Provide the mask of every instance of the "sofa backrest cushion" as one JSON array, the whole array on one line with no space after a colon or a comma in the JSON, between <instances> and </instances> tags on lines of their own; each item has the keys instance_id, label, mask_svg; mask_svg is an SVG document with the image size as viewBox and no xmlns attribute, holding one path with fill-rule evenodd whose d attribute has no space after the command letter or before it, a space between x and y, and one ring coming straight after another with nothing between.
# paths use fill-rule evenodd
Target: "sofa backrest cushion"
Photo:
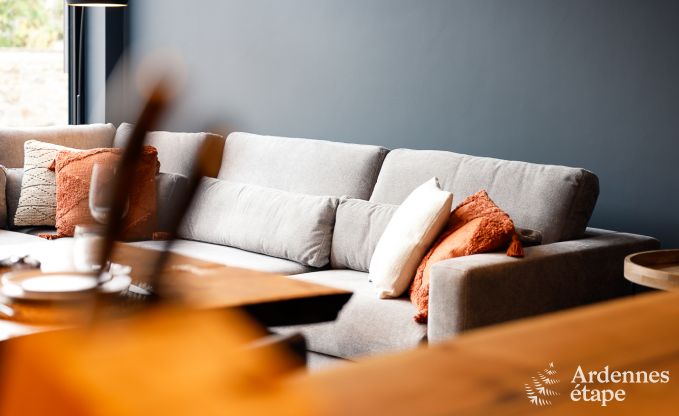
<instances>
[{"instance_id":1,"label":"sofa backrest cushion","mask_svg":"<svg viewBox=\"0 0 679 416\"><path fill-rule=\"evenodd\" d=\"M176 210L177 202L186 197L189 190L190 184L188 177L180 174L170 173L161 173L156 177L157 211L157 231L167 232L172 231L172 222Z\"/></svg>"},{"instance_id":2,"label":"sofa backrest cushion","mask_svg":"<svg viewBox=\"0 0 679 416\"><path fill-rule=\"evenodd\" d=\"M178 234L181 238L229 246L294 261L314 267L323 267L329 263L329 256L336 211L339 201L338 197L306 195L253 185L236 183L212 178L203 178L191 207L184 220Z\"/></svg>"},{"instance_id":3,"label":"sofa backrest cushion","mask_svg":"<svg viewBox=\"0 0 679 416\"><path fill-rule=\"evenodd\" d=\"M398 149L390 152L383 165L370 201L382 203L399 204L422 182L433 176L438 177L442 187L454 194L453 207L479 190L485 189L496 204L510 215L516 226L541 231L544 244L582 237L598 198L599 185L597 176L584 169L550 165L544 165L471 156L442 151Z\"/></svg>"},{"instance_id":4,"label":"sofa backrest cushion","mask_svg":"<svg viewBox=\"0 0 679 416\"><path fill-rule=\"evenodd\" d=\"M0 146L2 150L0 154L0 164L8 168L19 168L24 166L24 142L31 140L36 140L78 149L87 149L111 146L117 129L111 124L92 124L88 125L59 126L32 128L0 128Z\"/></svg>"},{"instance_id":5,"label":"sofa backrest cushion","mask_svg":"<svg viewBox=\"0 0 679 416\"><path fill-rule=\"evenodd\" d=\"M225 140L223 136L217 134L201 132L199 133L189 133L157 131L147 133L145 140L145 144L155 147L158 151L158 158L161 164L160 172L165 173L174 173L188 176L191 174L199 152L202 145L208 141L214 141L218 142L221 148ZM124 148L131 137L133 131L134 125L127 123L122 123L117 129L113 143L113 147Z\"/></svg>"},{"instance_id":6,"label":"sofa backrest cushion","mask_svg":"<svg viewBox=\"0 0 679 416\"><path fill-rule=\"evenodd\" d=\"M378 146L351 144L318 140L255 135L246 133L232 133L227 137L219 178L237 182L253 184L293 192L315 195L349 196L361 199L369 199L387 150Z\"/></svg>"},{"instance_id":7,"label":"sofa backrest cushion","mask_svg":"<svg viewBox=\"0 0 679 416\"><path fill-rule=\"evenodd\" d=\"M331 267L337 269L349 269L368 272L371 258L377 244L398 206L390 204L380 204L358 199L341 199L337 212L331 250Z\"/></svg>"}]
</instances>

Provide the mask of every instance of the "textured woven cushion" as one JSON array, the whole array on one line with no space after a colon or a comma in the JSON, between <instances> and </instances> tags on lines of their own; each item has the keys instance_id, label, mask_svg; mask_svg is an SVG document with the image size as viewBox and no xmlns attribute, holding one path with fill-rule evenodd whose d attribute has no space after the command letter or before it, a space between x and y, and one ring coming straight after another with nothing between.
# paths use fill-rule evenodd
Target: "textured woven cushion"
<instances>
[{"instance_id":1,"label":"textured woven cushion","mask_svg":"<svg viewBox=\"0 0 679 416\"><path fill-rule=\"evenodd\" d=\"M112 124L91 124L89 125L75 125L31 128L0 128L0 143L2 143L2 151L0 151L0 164L8 168L19 168L24 166L24 141L35 140L80 149L98 148L111 146L116 129Z\"/></svg>"},{"instance_id":2,"label":"textured woven cushion","mask_svg":"<svg viewBox=\"0 0 679 416\"><path fill-rule=\"evenodd\" d=\"M24 142L24 174L22 180L22 187L18 205L14 218L14 226L54 226L56 215L56 180L54 171L50 169L59 151L65 150L74 151L78 150L62 146L33 140Z\"/></svg>"},{"instance_id":3,"label":"textured woven cushion","mask_svg":"<svg viewBox=\"0 0 679 416\"><path fill-rule=\"evenodd\" d=\"M514 226L509 216L493 203L485 191L480 191L464 200L451 214L445 229L419 265L414 279L410 288L410 295L412 302L418 307L418 313L415 318L417 322L426 323L428 315L429 287L429 275L432 266L442 260L492 251L508 244L514 232Z\"/></svg>"},{"instance_id":4,"label":"textured woven cushion","mask_svg":"<svg viewBox=\"0 0 679 416\"><path fill-rule=\"evenodd\" d=\"M57 180L57 200L56 225L59 237L72 236L76 225L96 223L90 214L89 203L89 191L92 171L94 164L113 165L119 162L120 149L95 149L76 152L62 151L58 153L55 163L55 168ZM143 155L134 175L134 181L129 198L129 204L127 213L125 217L122 235L127 240L150 239L156 226L156 216L157 206L155 178L159 168L156 149L146 145Z\"/></svg>"},{"instance_id":5,"label":"textured woven cushion","mask_svg":"<svg viewBox=\"0 0 679 416\"><path fill-rule=\"evenodd\" d=\"M398 204L417 186L432 176L439 177L442 188L454 193L454 204L458 204L468 196L482 189L486 189L491 198L508 213L518 227L541 231L544 244L582 237L597 200L599 190L597 177L584 169L510 161L437 151L398 149L390 152L385 160L370 200L374 202Z\"/></svg>"},{"instance_id":6,"label":"textured woven cushion","mask_svg":"<svg viewBox=\"0 0 679 416\"><path fill-rule=\"evenodd\" d=\"M179 231L180 238L229 246L291 260L314 267L322 267L328 264L336 209L339 201L337 197L304 195L259 186L242 184L210 178L203 178L192 205Z\"/></svg>"},{"instance_id":7,"label":"textured woven cushion","mask_svg":"<svg viewBox=\"0 0 679 416\"><path fill-rule=\"evenodd\" d=\"M223 145L224 141L224 137L216 134L202 132L198 133L168 132L162 131L148 132L145 138L145 143L154 147L158 150L158 158L161 164L160 172L167 173L181 174L186 176L190 176L199 151L202 145L208 141L216 141ZM120 148L125 147L131 136L134 125L127 123L122 123L117 129L113 143L114 147Z\"/></svg>"},{"instance_id":8,"label":"textured woven cushion","mask_svg":"<svg viewBox=\"0 0 679 416\"><path fill-rule=\"evenodd\" d=\"M447 222L451 209L452 195L448 192L441 190L436 178L432 178L414 190L396 210L378 242L370 262L369 271L371 280L374 284L377 294L382 298L388 298L399 297L408 289L420 262Z\"/></svg>"},{"instance_id":9,"label":"textured woven cushion","mask_svg":"<svg viewBox=\"0 0 679 416\"><path fill-rule=\"evenodd\" d=\"M332 243L331 254L331 267L338 269L344 268L368 272L371 258L380 238L398 206L389 204L378 204L356 199L343 199L338 206Z\"/></svg>"},{"instance_id":10,"label":"textured woven cushion","mask_svg":"<svg viewBox=\"0 0 679 416\"><path fill-rule=\"evenodd\" d=\"M370 196L387 149L376 146L352 144L306 139L266 136L244 133L231 133L226 140L219 178L235 182L251 184L293 192L315 195L349 196L366 200Z\"/></svg>"}]
</instances>

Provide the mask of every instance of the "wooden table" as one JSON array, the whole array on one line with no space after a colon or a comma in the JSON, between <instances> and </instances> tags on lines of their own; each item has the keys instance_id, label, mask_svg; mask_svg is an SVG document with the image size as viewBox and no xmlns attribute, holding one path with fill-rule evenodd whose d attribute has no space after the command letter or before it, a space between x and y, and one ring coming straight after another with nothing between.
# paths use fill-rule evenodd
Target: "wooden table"
<instances>
[{"instance_id":1,"label":"wooden table","mask_svg":"<svg viewBox=\"0 0 679 416\"><path fill-rule=\"evenodd\" d=\"M237 307L243 309L266 326L273 326L315 323L334 320L344 304L350 299L353 293L344 290L288 278L284 276L265 272L227 266L174 253L168 259L163 276L161 290L167 296L195 308L204 309L227 308ZM132 265L133 269L132 276L134 280L149 280L151 260L160 252L127 245L121 244L116 247L113 257L114 262Z\"/></svg>"},{"instance_id":2,"label":"wooden table","mask_svg":"<svg viewBox=\"0 0 679 416\"><path fill-rule=\"evenodd\" d=\"M287 384L294 391L304 391L306 396L315 399L315 415L374 415L383 414L392 416L457 415L598 414L633 415L676 415L679 408L679 293L651 293L630 298L469 332L445 343L400 354L368 359L362 362L310 375L300 375ZM572 402L569 395L574 386L571 380L579 364L586 371L601 370L607 365L613 370L670 370L671 383L608 385L626 390L626 399L622 402L609 402L605 408L593 402ZM561 394L548 406L535 406L529 402L524 387L538 371L546 368L552 361L562 382L552 387Z\"/></svg>"},{"instance_id":3,"label":"wooden table","mask_svg":"<svg viewBox=\"0 0 679 416\"><path fill-rule=\"evenodd\" d=\"M297 280L270 273L226 266L173 253L169 257L163 275L161 292L175 301L199 309L241 308L265 326L272 326L314 323L334 320L344 304L348 301L352 294L348 291ZM153 260L159 255L158 251L145 249L120 243L113 254L113 261L132 266L132 277L134 281L149 281ZM35 332L43 328L30 325L26 326L6 323L0 326L0 340L12 334L20 335L24 332Z\"/></svg>"}]
</instances>

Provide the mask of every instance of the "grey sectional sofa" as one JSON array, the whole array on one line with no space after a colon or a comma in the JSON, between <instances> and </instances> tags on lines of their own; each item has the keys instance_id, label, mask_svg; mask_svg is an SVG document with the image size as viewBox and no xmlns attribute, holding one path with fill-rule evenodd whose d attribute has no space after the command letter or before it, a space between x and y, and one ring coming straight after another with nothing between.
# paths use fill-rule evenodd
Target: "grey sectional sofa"
<instances>
[{"instance_id":1,"label":"grey sectional sofa","mask_svg":"<svg viewBox=\"0 0 679 416\"><path fill-rule=\"evenodd\" d=\"M427 342L437 342L469 329L599 301L631 293L632 287L622 278L623 259L628 253L658 248L659 241L645 236L586 228L599 192L598 177L583 169L542 165L469 156L447 152L403 149L389 150L376 146L233 133L226 139L219 179L305 194L350 197L375 203L397 205L417 186L434 176L438 177L442 187L454 193L454 205L479 189L486 189L495 202L510 214L517 226L540 231L544 237L541 245L525 248L525 259L510 258L501 253L482 254L443 261L432 268L429 321L425 326L412 320L416 310L407 298L383 300L374 295L364 266L355 266L363 270L338 269L338 259L353 256L368 258L389 217L381 214L381 220L367 223L340 202L328 267L317 269L288 260L199 241L179 240L175 246L175 251L211 261L279 273L294 278L352 290L354 295L335 322L290 328L276 328L280 332L303 331L312 351L336 357L349 358L415 347ZM0 213L8 206L6 224L10 224L20 187L23 140L43 138L66 146L83 147L122 145L130 126L92 125L79 127L23 131L9 130L0 132L0 163L7 168L0 176ZM157 132L152 137L165 171L187 173L187 161L207 135ZM36 239L22 230L0 230L0 247ZM150 241L133 244L157 249L161 243Z\"/></svg>"}]
</instances>

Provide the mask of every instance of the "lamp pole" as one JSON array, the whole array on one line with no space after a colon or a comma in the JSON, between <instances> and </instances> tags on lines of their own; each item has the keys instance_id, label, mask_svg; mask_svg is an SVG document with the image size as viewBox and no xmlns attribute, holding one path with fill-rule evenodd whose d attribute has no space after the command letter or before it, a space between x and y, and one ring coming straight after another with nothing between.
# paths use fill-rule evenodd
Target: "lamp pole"
<instances>
[{"instance_id":1,"label":"lamp pole","mask_svg":"<svg viewBox=\"0 0 679 416\"><path fill-rule=\"evenodd\" d=\"M125 7L129 4L127 0L66 0L66 4L71 7L78 7L82 8L80 15L80 23L78 27L77 67L75 85L75 124L82 124L84 121L82 105L82 81L83 75L82 64L84 49L83 50L84 24L84 17L86 13L86 8L91 7Z\"/></svg>"}]
</instances>

